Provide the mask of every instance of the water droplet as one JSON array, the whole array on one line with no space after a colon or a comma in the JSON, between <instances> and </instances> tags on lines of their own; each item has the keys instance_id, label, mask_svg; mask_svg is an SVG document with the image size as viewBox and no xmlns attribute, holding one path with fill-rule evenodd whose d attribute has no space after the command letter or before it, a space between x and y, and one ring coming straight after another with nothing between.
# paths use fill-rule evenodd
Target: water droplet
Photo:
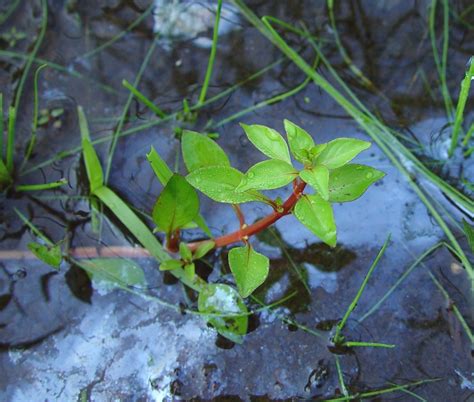
<instances>
[{"instance_id":1,"label":"water droplet","mask_svg":"<svg viewBox=\"0 0 474 402\"><path fill-rule=\"evenodd\" d=\"M249 179L250 179L254 178L255 174L253 172L249 172L247 175ZM246 179L244 179L244 183L245 183L249 180Z\"/></svg>"},{"instance_id":2,"label":"water droplet","mask_svg":"<svg viewBox=\"0 0 474 402\"><path fill-rule=\"evenodd\" d=\"M373 173L372 172L368 172L366 175L366 176L367 179L371 179L373 177Z\"/></svg>"}]
</instances>

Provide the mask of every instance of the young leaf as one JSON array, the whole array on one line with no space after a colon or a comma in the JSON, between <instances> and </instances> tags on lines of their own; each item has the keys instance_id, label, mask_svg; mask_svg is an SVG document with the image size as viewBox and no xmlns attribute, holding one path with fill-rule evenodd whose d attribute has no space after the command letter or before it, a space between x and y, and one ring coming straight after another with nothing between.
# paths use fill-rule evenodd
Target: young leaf
<instances>
[{"instance_id":1,"label":"young leaf","mask_svg":"<svg viewBox=\"0 0 474 402\"><path fill-rule=\"evenodd\" d=\"M192 221L198 215L199 209L199 200L196 192L182 176L175 174L168 182L159 197L153 209L153 219L159 229L166 233L170 233Z\"/></svg>"},{"instance_id":2,"label":"young leaf","mask_svg":"<svg viewBox=\"0 0 474 402\"><path fill-rule=\"evenodd\" d=\"M147 158L155 173L160 182L165 186L173 174L166 163L159 155L152 146L150 151L147 155ZM198 227L206 233L209 237L213 237L203 217L199 214L195 217L194 221L187 224L182 227L184 229L190 229Z\"/></svg>"},{"instance_id":3,"label":"young leaf","mask_svg":"<svg viewBox=\"0 0 474 402\"><path fill-rule=\"evenodd\" d=\"M258 150L270 158L284 161L291 164L291 161L287 144L282 136L275 130L262 125L246 125L241 123L241 126L244 130L248 138Z\"/></svg>"},{"instance_id":4,"label":"young leaf","mask_svg":"<svg viewBox=\"0 0 474 402\"><path fill-rule=\"evenodd\" d=\"M368 166L356 164L347 164L347 165L331 171L329 175L329 202L347 202L352 201L360 197L367 189L371 184L384 177L385 173Z\"/></svg>"},{"instance_id":5,"label":"young leaf","mask_svg":"<svg viewBox=\"0 0 474 402\"><path fill-rule=\"evenodd\" d=\"M49 246L33 242L29 242L27 246L30 251L39 259L48 265L58 270L62 260L62 254L60 245Z\"/></svg>"},{"instance_id":6,"label":"young leaf","mask_svg":"<svg viewBox=\"0 0 474 402\"><path fill-rule=\"evenodd\" d=\"M249 296L254 290L264 282L268 275L269 269L269 259L265 256L253 250L252 246L248 245L247 246L232 248L228 255L229 266L234 276L240 295L245 298Z\"/></svg>"},{"instance_id":7,"label":"young leaf","mask_svg":"<svg viewBox=\"0 0 474 402\"><path fill-rule=\"evenodd\" d=\"M332 247L336 246L336 226L331 205L328 201L323 200L319 195L303 195L296 204L294 210L294 214L298 220L324 242Z\"/></svg>"},{"instance_id":8,"label":"young leaf","mask_svg":"<svg viewBox=\"0 0 474 402\"><path fill-rule=\"evenodd\" d=\"M152 168L160 182L165 186L172 176L173 172L169 168L164 160L158 154L152 145L150 151L146 156Z\"/></svg>"},{"instance_id":9,"label":"young leaf","mask_svg":"<svg viewBox=\"0 0 474 402\"><path fill-rule=\"evenodd\" d=\"M472 253L474 253L474 227L471 225L463 218L463 220L462 218L464 232L467 238L468 242L470 248Z\"/></svg>"},{"instance_id":10,"label":"young leaf","mask_svg":"<svg viewBox=\"0 0 474 402\"><path fill-rule=\"evenodd\" d=\"M179 260L170 259L162 262L159 267L160 270L164 271L173 270L179 268L183 266L183 263Z\"/></svg>"},{"instance_id":11,"label":"young leaf","mask_svg":"<svg viewBox=\"0 0 474 402\"><path fill-rule=\"evenodd\" d=\"M179 245L179 252L182 259L186 261L191 261L193 256L192 257L192 253L187 244L183 242L182 241Z\"/></svg>"},{"instance_id":12,"label":"young leaf","mask_svg":"<svg viewBox=\"0 0 474 402\"><path fill-rule=\"evenodd\" d=\"M83 156L90 187L90 192L93 193L98 189L103 186L104 181L103 176L102 168L96 152L91 143L87 120L82 107L78 106L77 110L82 142Z\"/></svg>"},{"instance_id":13,"label":"young leaf","mask_svg":"<svg viewBox=\"0 0 474 402\"><path fill-rule=\"evenodd\" d=\"M320 194L323 199L327 201L329 196L328 185L329 187L329 172L328 168L323 165L319 165L310 169L306 169L300 172L299 175L303 181L304 181L316 190Z\"/></svg>"},{"instance_id":14,"label":"young leaf","mask_svg":"<svg viewBox=\"0 0 474 402\"><path fill-rule=\"evenodd\" d=\"M81 262L81 267L84 267L90 278L97 283L104 283L113 287L135 286L137 285L144 286L146 282L143 270L134 262L130 260L118 258L108 259L110 258L97 258Z\"/></svg>"},{"instance_id":15,"label":"young leaf","mask_svg":"<svg viewBox=\"0 0 474 402\"><path fill-rule=\"evenodd\" d=\"M184 162L189 173L202 167L219 166L230 166L229 160L225 152L217 143L206 136L189 130L184 130L182 136L182 151Z\"/></svg>"},{"instance_id":16,"label":"young leaf","mask_svg":"<svg viewBox=\"0 0 474 402\"><path fill-rule=\"evenodd\" d=\"M256 191L250 190L242 192L237 192L236 189L244 177L243 173L231 167L225 166L216 166L201 168L196 170L186 176L187 181L194 187L210 198L218 202L238 204L240 203L254 201L262 201L266 199L264 196Z\"/></svg>"},{"instance_id":17,"label":"young leaf","mask_svg":"<svg viewBox=\"0 0 474 402\"><path fill-rule=\"evenodd\" d=\"M285 186L296 178L299 172L291 165L283 161L275 159L270 159L256 164L249 169L243 178L236 190L239 192L245 191L250 189L259 190L267 190L279 188Z\"/></svg>"},{"instance_id":18,"label":"young leaf","mask_svg":"<svg viewBox=\"0 0 474 402\"><path fill-rule=\"evenodd\" d=\"M199 246L194 253L193 258L195 260L199 259L203 257L210 251L215 247L215 242L211 240L207 241L206 241Z\"/></svg>"},{"instance_id":19,"label":"young leaf","mask_svg":"<svg viewBox=\"0 0 474 402\"><path fill-rule=\"evenodd\" d=\"M184 266L185 277L190 281L192 282L194 280L195 276L195 264L193 263L189 263Z\"/></svg>"},{"instance_id":20,"label":"young leaf","mask_svg":"<svg viewBox=\"0 0 474 402\"><path fill-rule=\"evenodd\" d=\"M327 147L328 144L326 143L321 143L323 144L318 144L312 147L309 152L312 160L316 160L314 159L321 154L323 150Z\"/></svg>"},{"instance_id":21,"label":"young leaf","mask_svg":"<svg viewBox=\"0 0 474 402\"><path fill-rule=\"evenodd\" d=\"M310 151L315 145L314 141L310 135L304 130L295 124L290 121L285 119L284 121L284 125L288 140L290 150L295 159L300 162L304 164L311 163L311 159Z\"/></svg>"},{"instance_id":22,"label":"young leaf","mask_svg":"<svg viewBox=\"0 0 474 402\"><path fill-rule=\"evenodd\" d=\"M315 160L315 164L323 164L329 169L334 169L343 166L351 160L361 152L372 146L370 142L349 138L339 138L329 142L325 148Z\"/></svg>"},{"instance_id":23,"label":"young leaf","mask_svg":"<svg viewBox=\"0 0 474 402\"><path fill-rule=\"evenodd\" d=\"M236 291L230 286L223 284L209 284L199 293L198 302L198 308L201 313L206 314L217 314L208 318L208 322L223 336L236 343L242 343L244 334L246 334L248 326L248 311L242 299ZM217 315L222 314L222 317Z\"/></svg>"}]
</instances>

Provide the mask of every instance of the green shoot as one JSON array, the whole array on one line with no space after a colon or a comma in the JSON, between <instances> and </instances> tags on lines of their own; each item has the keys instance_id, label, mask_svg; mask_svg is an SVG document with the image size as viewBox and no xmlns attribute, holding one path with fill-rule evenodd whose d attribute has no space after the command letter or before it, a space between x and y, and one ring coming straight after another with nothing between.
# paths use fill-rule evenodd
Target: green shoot
<instances>
[{"instance_id":1,"label":"green shoot","mask_svg":"<svg viewBox=\"0 0 474 402\"><path fill-rule=\"evenodd\" d=\"M37 68L35 73L34 80L34 110L33 119L32 130L30 138L26 152L21 166L20 171L22 171L24 166L26 165L33 151L34 147L36 143L36 140L38 125L39 101L38 96L38 85L39 73L45 68L49 66L47 64L43 64Z\"/></svg>"},{"instance_id":2,"label":"green shoot","mask_svg":"<svg viewBox=\"0 0 474 402\"><path fill-rule=\"evenodd\" d=\"M443 37L441 61L436 42L435 24L436 16L437 0L433 0L430 7L429 24L429 30L433 55L441 86L441 91L444 101L446 114L449 120L453 120L453 104L448 90L446 77L447 63L447 58L449 39L449 4L448 0L443 0Z\"/></svg>"},{"instance_id":3,"label":"green shoot","mask_svg":"<svg viewBox=\"0 0 474 402\"><path fill-rule=\"evenodd\" d=\"M340 387L342 394L346 397L348 397L349 394L344 381L342 369L340 363L340 357L336 354L335 356L334 354L335 360L336 368L338 376L338 379Z\"/></svg>"},{"instance_id":4,"label":"green shoot","mask_svg":"<svg viewBox=\"0 0 474 402\"><path fill-rule=\"evenodd\" d=\"M49 190L57 188L62 186L68 183L66 179L65 180L64 178L57 181L47 183L37 184L29 184L19 185L15 186L15 190L21 192L34 191Z\"/></svg>"},{"instance_id":5,"label":"green shoot","mask_svg":"<svg viewBox=\"0 0 474 402\"><path fill-rule=\"evenodd\" d=\"M345 326L351 314L357 306L359 300L369 280L379 261L383 255L390 241L390 235L389 235L381 248L372 264L363 281L354 298L340 322L337 325L335 334L333 340L336 345L341 344L346 344L344 337L341 333Z\"/></svg>"},{"instance_id":6,"label":"green shoot","mask_svg":"<svg viewBox=\"0 0 474 402\"><path fill-rule=\"evenodd\" d=\"M222 0L218 0L215 20L213 32L213 39L207 68L203 85L201 89L200 96L199 95L198 105L202 105L206 98L207 92L209 85L213 69L216 53L217 50L218 34L222 5Z\"/></svg>"},{"instance_id":7,"label":"green shoot","mask_svg":"<svg viewBox=\"0 0 474 402\"><path fill-rule=\"evenodd\" d=\"M112 163L113 158L117 144L119 138L132 102L134 94L130 93L128 97L124 107L120 118L116 128L112 136L112 140L110 145L109 150L106 166L104 177L104 182L107 183L110 174ZM136 76L132 86L135 88L137 87L148 64L151 58L156 47L158 38L155 37L147 52L143 61Z\"/></svg>"},{"instance_id":8,"label":"green shoot","mask_svg":"<svg viewBox=\"0 0 474 402\"><path fill-rule=\"evenodd\" d=\"M16 115L16 111L15 107L11 106L9 108L9 117L7 134L6 153L6 166L9 173L12 174L13 172L14 157L15 145L15 129Z\"/></svg>"},{"instance_id":9,"label":"green shoot","mask_svg":"<svg viewBox=\"0 0 474 402\"><path fill-rule=\"evenodd\" d=\"M126 88L139 100L160 118L165 118L166 114L141 92L127 81L125 78L122 82L122 85Z\"/></svg>"}]
</instances>

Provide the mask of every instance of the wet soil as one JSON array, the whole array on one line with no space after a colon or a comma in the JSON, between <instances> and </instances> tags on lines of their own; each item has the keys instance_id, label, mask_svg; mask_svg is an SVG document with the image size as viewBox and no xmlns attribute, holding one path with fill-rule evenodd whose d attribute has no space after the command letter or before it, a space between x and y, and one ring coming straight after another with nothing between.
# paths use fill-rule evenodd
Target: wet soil
<instances>
[{"instance_id":1,"label":"wet soil","mask_svg":"<svg viewBox=\"0 0 474 402\"><path fill-rule=\"evenodd\" d=\"M344 333L351 340L396 344L395 349L354 348L338 355L346 385L353 394L426 379L436 380L410 390L429 401L465 401L474 398L474 369L471 345L453 311L454 302L472 328L471 293L466 273L448 250L439 249L422 263L374 314L360 320L422 252L445 237L402 175L375 145L357 160L387 172L386 177L354 203L334 206L338 230L338 247L330 249L289 216L256 238L253 245L271 258L270 278L255 294L267 305L294 293L283 305L252 315L249 332L240 346L222 338L198 316L183 312L183 308L197 309L180 284L159 272L151 259L136 260L145 271L149 292L172 307L119 290L109 291L95 286L80 268L63 263L58 272L32 259L0 259L0 399L11 401L59 401L244 400L327 399L341 394L333 350L329 347L335 324L343 315L388 234L392 239ZM57 1L48 1L48 31L37 56L66 68L63 72L48 66L40 75L39 96L41 109L64 108L64 114L39 129L36 149L19 182L32 183L68 178L68 186L53 191L20 194L11 192L0 195L0 250L24 250L34 237L14 212L16 207L55 242L64 239L70 248L134 245L134 239L107 210L100 233L93 230L84 169L78 151L80 137L75 110L78 104L84 106L94 139L107 139L116 128L128 95L121 83L124 78L132 83L154 38L153 13L115 43L92 55L86 55L124 30L151 5L146 0ZM326 39L324 51L338 71L371 110L415 143L414 149L438 174L465 192L459 177L473 178L472 162L457 155L451 163L441 164L449 138L428 31L429 1L347 1L335 7L340 38L354 62L379 90L367 90L350 72L335 48L324 1L247 1L258 16L271 15L293 23L303 21L311 32ZM244 170L263 158L245 138L238 122L262 124L282 130L285 117L309 131L318 143L340 136L369 138L326 93L311 83L294 96L226 122L228 116L299 85L306 77L285 59L269 71L205 107L194 124L171 119L119 138L108 185L133 206L149 214L161 189L145 157L152 144L171 166L183 167L176 155L179 144L174 134L176 126L219 133L218 143L227 151L234 167ZM188 30L179 37L161 36L138 87L168 113L180 109L183 98L196 102L207 65L209 29L199 33ZM234 13L221 36L209 96L216 95L279 59L282 55L230 7L226 12ZM13 56L31 51L42 18L38 1L20 3L0 28L2 34L15 27L28 35L13 46L1 41L2 49L17 53L1 55L0 83L8 105L12 100L25 60ZM466 12L470 2L452 1L447 85L456 95L469 56L474 54L474 12ZM232 208L201 198L202 212L215 236L234 230L237 224ZM33 109L32 80L26 86L18 121L17 163L21 161L29 136ZM142 104L132 101L122 132L157 120ZM225 251L207 257L211 281L230 281ZM432 186L425 188L455 219L470 218ZM242 208L249 223L269 212L266 207L250 204ZM309 60L315 58L307 43L296 36L288 35L289 42ZM373 400L418 400L411 394L400 392L377 396ZM105 165L110 143L108 139L95 147ZM427 273L432 272L452 298L447 302ZM212 11L212 3L188 1ZM461 232L453 228L463 247L468 248ZM198 230L189 232L188 240L203 236ZM466 119L472 119L472 101L466 108ZM442 15L436 17L437 33L441 33ZM289 188L274 193L285 198ZM63 159L57 153L73 150ZM16 1L1 3L0 10ZM261 307L249 300L250 308Z\"/></svg>"}]
</instances>

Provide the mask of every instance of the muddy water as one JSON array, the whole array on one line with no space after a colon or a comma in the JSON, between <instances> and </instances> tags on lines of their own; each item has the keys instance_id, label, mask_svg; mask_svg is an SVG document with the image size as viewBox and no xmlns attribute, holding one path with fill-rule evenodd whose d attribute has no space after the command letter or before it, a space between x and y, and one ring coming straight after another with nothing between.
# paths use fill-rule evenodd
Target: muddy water
<instances>
[{"instance_id":1,"label":"muddy water","mask_svg":"<svg viewBox=\"0 0 474 402\"><path fill-rule=\"evenodd\" d=\"M423 379L439 379L412 390L429 401L462 401L474 397L472 348L450 306L428 275L429 270L439 279L470 324L467 277L451 254L442 248L418 267L375 313L360 322L365 313L395 282L419 254L443 238L443 234L405 180L375 146L358 160L387 172L387 176L355 203L335 206L339 245L331 251L289 216L254 240L255 247L271 258L271 277L256 295L267 304L296 293L280 307L254 315L243 345L235 345L220 337L197 316L181 313L183 307L196 308L192 296L184 293L180 285L158 272L152 260L136 260L146 272L148 290L157 300L94 286L80 268L63 264L59 273L32 259L0 260L0 352L2 401L32 401L206 399L219 398L223 400L326 399L340 394L334 354L328 347L334 324L344 313L386 237L391 233L391 242L344 333L352 340L392 343L396 349L354 348L339 355L345 383L353 394ZM49 1L48 30L38 56L67 68L61 72L49 67L42 72L39 84L40 108L64 108L56 128L53 120L40 129L37 147L28 167L30 172L18 178L23 184L67 177L69 186L50 192L0 195L0 249L24 251L33 237L13 210L18 208L55 242L65 238L70 247L131 245L134 241L111 215L106 214L100 235L93 230L82 164L78 153L34 169L60 152L71 150L80 143L75 108L83 104L95 139L112 135L127 99L121 80L133 81L153 40L153 31L162 33L140 83L140 89L168 113L178 109L184 97L195 103L207 64L209 39L213 6L203 1L176 5L182 32L160 30L151 14L118 41L95 54L86 54L122 32L149 7L150 2L113 0L95 2ZM458 157L445 167L435 161L446 154L446 123L428 36L428 2L350 1L335 10L341 39L353 59L378 89L377 94L363 88L340 59L336 48L329 42L324 51L364 102L393 126L425 146L422 157L446 179L458 185L460 175L472 175L472 162ZM285 117L307 129L319 143L340 136L368 138L328 95L311 83L295 96L220 125L222 121L237 112L298 85L306 77L285 60L266 73L206 107L192 128L219 133L219 144L228 151L233 165L242 170L263 159L245 138L237 122L258 123L281 129ZM172 130L184 123L172 120L119 139L108 183L137 209L149 213L160 189L144 156L151 144L173 166L178 145ZM228 6L209 95L215 95L279 59L282 55ZM271 15L292 22L303 20L313 33L332 39L324 1L264 2L247 2L258 15ZM472 12L457 20L469 2L452 2L448 79L454 95L473 49ZM12 47L2 41L3 49L20 53L30 50L40 23L39 6L33 1L20 3L0 29L3 34L15 27L28 35ZM202 211L215 235L233 230L237 225L231 208L202 200ZM3 55L0 79L7 102L11 101L24 60ZM18 149L21 154L28 139L32 112L32 84L28 82L18 123ZM142 105L132 101L123 132L155 119ZM225 252L209 256L210 280L229 279ZM433 187L426 190L459 220L463 214ZM263 206L243 206L248 223L269 212ZM306 44L297 37L287 37L309 60L314 57ZM409 393L391 393L375 400L417 400ZM198 12L202 23L189 26L186 11ZM108 140L97 147L104 164L109 146ZM172 2L157 1L157 7L169 7ZM436 27L440 33L442 21L438 15ZM201 236L199 232L190 232L189 239ZM284 198L288 189L275 192Z\"/></svg>"}]
</instances>

